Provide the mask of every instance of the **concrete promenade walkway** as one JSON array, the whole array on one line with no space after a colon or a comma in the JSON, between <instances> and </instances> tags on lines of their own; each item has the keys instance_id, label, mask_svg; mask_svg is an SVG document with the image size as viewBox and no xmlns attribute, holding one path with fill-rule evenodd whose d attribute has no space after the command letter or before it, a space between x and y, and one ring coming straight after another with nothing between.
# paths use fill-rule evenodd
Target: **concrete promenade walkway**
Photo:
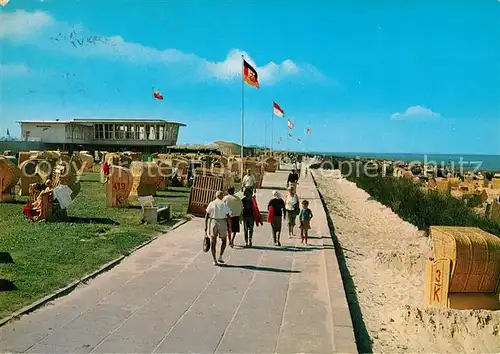
<instances>
[{"instance_id":1,"label":"concrete promenade walkway","mask_svg":"<svg viewBox=\"0 0 500 354\"><path fill-rule=\"evenodd\" d=\"M240 247L244 243L242 234L238 235L235 249L229 248L225 255L226 265L221 267L212 265L211 256L201 251L204 223L203 219L195 219L165 235L125 259L122 263L69 294L38 310L0 328L0 352L59 353L261 353L309 353L356 352L353 330L342 282L326 219L317 191L311 177L301 180L298 189L299 197L309 199L314 216L309 247L301 246L297 227L296 238L289 239L284 224L281 249L273 246L270 225L266 223L256 229L252 249L244 249ZM265 175L263 188L257 192L260 209L265 210L273 188L285 188L286 172Z\"/></svg>"}]
</instances>

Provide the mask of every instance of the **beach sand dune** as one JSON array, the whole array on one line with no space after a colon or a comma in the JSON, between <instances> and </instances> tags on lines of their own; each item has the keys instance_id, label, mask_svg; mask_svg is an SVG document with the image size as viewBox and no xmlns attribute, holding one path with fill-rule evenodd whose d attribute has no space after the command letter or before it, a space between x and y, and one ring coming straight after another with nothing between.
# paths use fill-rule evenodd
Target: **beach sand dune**
<instances>
[{"instance_id":1,"label":"beach sand dune","mask_svg":"<svg viewBox=\"0 0 500 354\"><path fill-rule=\"evenodd\" d=\"M372 199L368 194L353 183L343 179L335 179L323 176L320 170L315 173L319 189L325 200L346 260L346 264L354 284L364 323L371 341L373 352L466 352L489 353L500 352L500 311L485 311L434 309L425 308L423 303L424 281L424 261L433 253L425 232L419 230L411 224L404 221L389 208Z\"/></svg>"}]
</instances>

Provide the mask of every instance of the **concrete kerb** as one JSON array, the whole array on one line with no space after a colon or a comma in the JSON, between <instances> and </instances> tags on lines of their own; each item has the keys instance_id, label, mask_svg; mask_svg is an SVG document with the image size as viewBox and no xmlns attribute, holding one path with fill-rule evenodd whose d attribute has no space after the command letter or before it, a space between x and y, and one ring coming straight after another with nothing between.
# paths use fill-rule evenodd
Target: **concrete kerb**
<instances>
[{"instance_id":1,"label":"concrete kerb","mask_svg":"<svg viewBox=\"0 0 500 354\"><path fill-rule=\"evenodd\" d=\"M331 310L332 314L334 343L336 352L349 353L357 353L358 349L352 317L348 301L343 277L340 268L337 252L342 251L341 249L336 251L339 245L335 243L329 226L327 212L322 195L319 191L313 171L311 171L311 175L319 198L321 200L324 213L324 224L327 226L325 230L320 230L323 237L323 250L328 282L328 287ZM331 237L324 237L327 235Z\"/></svg>"},{"instance_id":2,"label":"concrete kerb","mask_svg":"<svg viewBox=\"0 0 500 354\"><path fill-rule=\"evenodd\" d=\"M83 284L103 273L113 268L117 265L122 262L122 260L129 256L133 253L149 244L165 233L158 233L150 239L137 246L125 255L122 255L105 264L96 270L75 281L64 287L59 289L52 293L28 305L8 316L4 318L0 319L0 327L10 322L19 318L24 315L28 314L43 306L49 302L67 294L74 290L78 285ZM191 220L189 219L182 219L171 227L166 233L176 229Z\"/></svg>"}]
</instances>

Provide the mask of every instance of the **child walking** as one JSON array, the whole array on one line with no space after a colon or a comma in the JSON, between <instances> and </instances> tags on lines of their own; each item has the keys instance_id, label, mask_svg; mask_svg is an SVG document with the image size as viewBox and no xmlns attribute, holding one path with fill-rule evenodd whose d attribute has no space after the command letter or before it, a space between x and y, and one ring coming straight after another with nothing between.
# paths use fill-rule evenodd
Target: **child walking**
<instances>
[{"instance_id":1,"label":"child walking","mask_svg":"<svg viewBox=\"0 0 500 354\"><path fill-rule=\"evenodd\" d=\"M310 226L310 220L311 220L313 216L312 211L308 208L309 204L308 200L303 200L302 203L302 208L299 215L301 234L301 243L305 243L307 246L308 242L308 231L311 227Z\"/></svg>"}]
</instances>

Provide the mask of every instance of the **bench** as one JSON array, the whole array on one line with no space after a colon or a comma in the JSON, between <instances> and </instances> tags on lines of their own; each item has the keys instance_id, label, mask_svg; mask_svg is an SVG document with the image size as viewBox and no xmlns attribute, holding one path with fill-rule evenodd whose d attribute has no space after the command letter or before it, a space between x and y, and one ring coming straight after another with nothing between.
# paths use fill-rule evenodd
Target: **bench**
<instances>
[{"instance_id":1,"label":"bench","mask_svg":"<svg viewBox=\"0 0 500 354\"><path fill-rule=\"evenodd\" d=\"M166 203L158 203L156 206L153 196L149 195L150 196L138 197L138 200L141 206L143 213L143 222L150 224L155 224L155 223L169 220L171 217L171 211L170 204Z\"/></svg>"}]
</instances>

